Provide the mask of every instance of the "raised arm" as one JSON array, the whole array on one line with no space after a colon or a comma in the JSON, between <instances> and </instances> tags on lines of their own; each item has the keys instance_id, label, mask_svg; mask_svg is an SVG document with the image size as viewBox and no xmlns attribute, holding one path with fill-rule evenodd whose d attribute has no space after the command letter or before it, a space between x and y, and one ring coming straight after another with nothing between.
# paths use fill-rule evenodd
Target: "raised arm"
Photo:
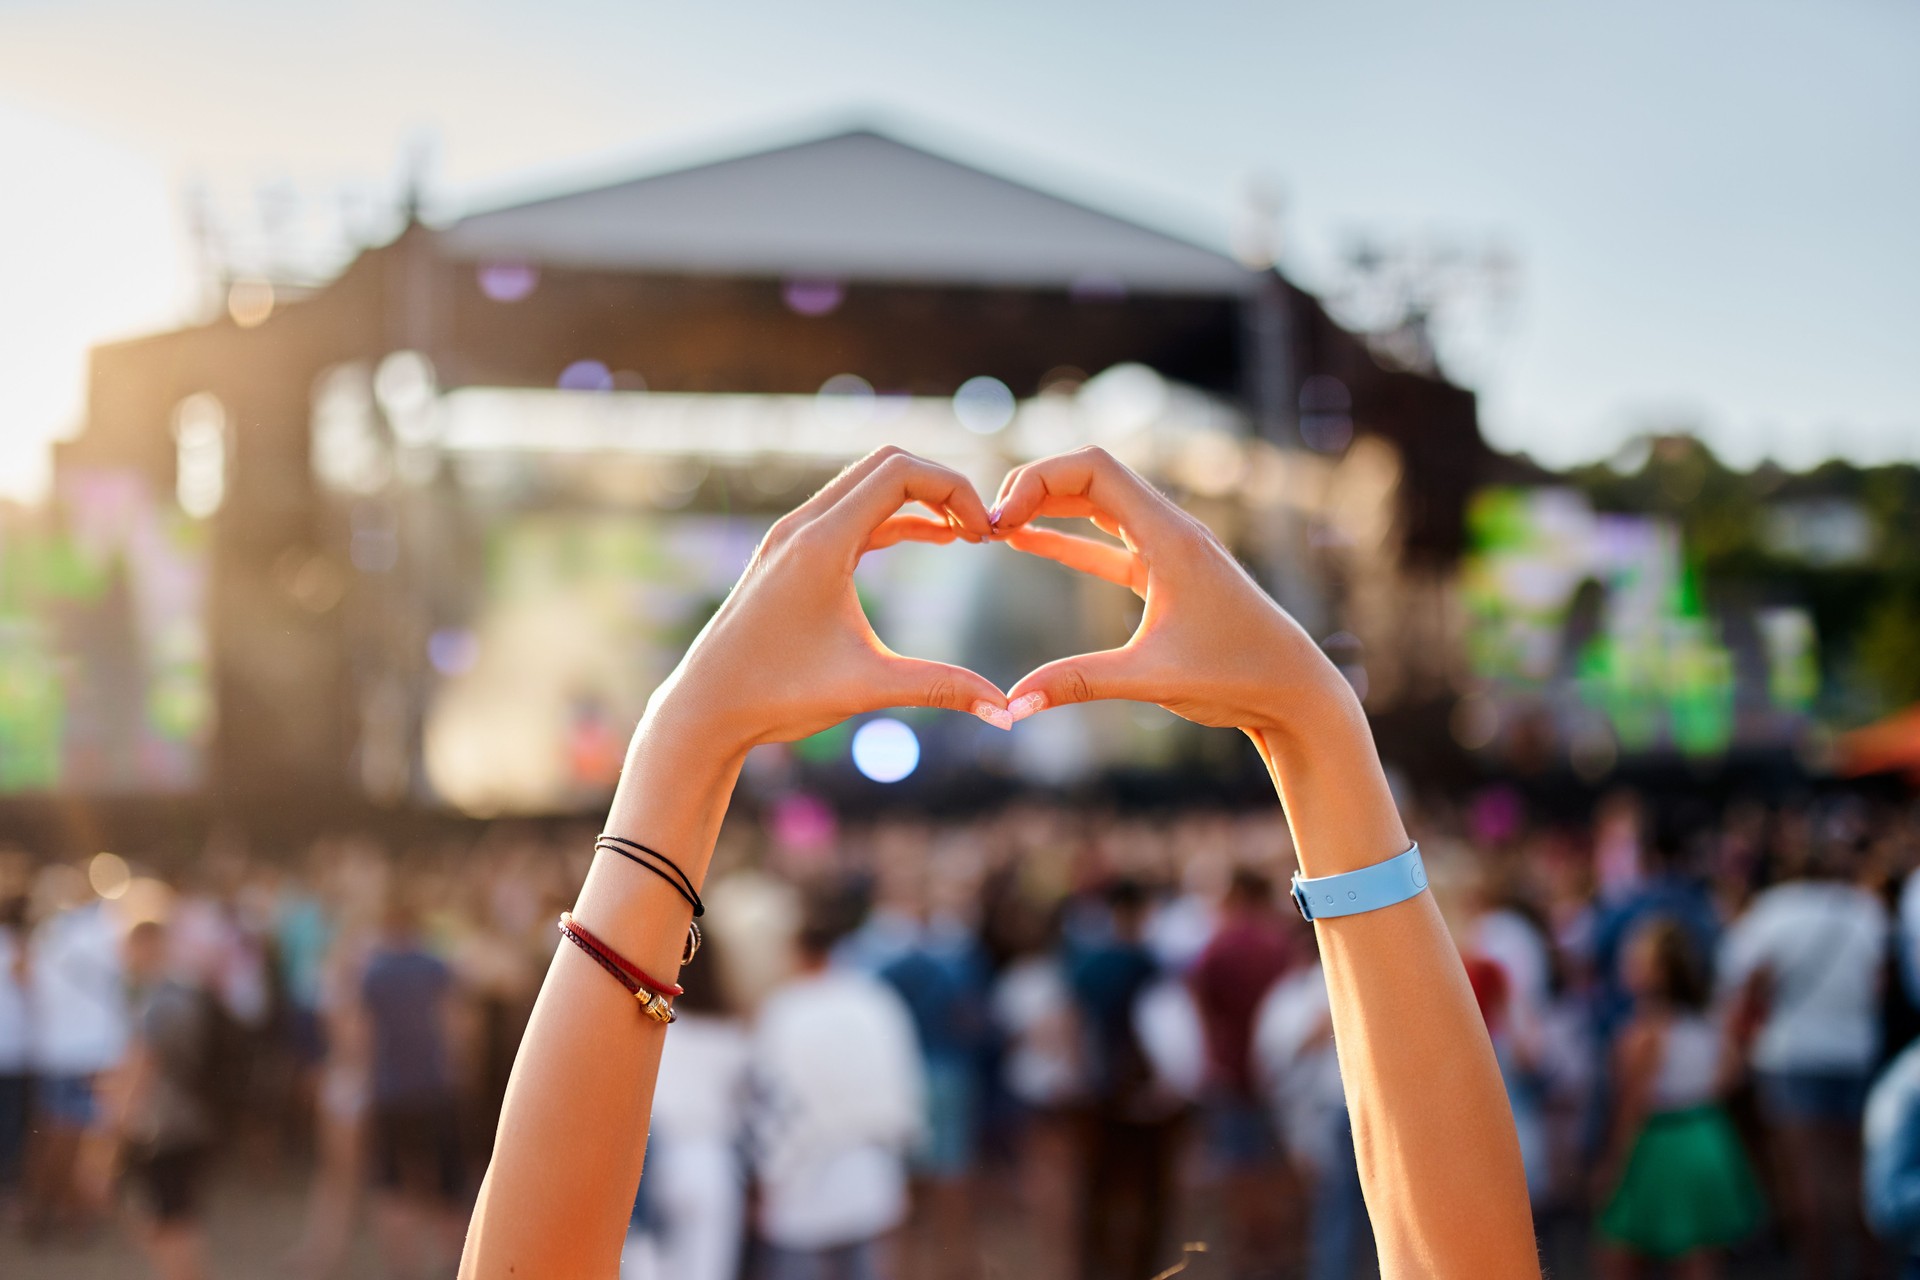
<instances>
[{"instance_id":1,"label":"raised arm","mask_svg":"<svg viewBox=\"0 0 1920 1280\"><path fill-rule=\"evenodd\" d=\"M971 671L891 654L874 635L853 592L852 571L865 551L903 540L979 540L989 533L984 506L967 481L954 472L888 448L857 463L771 530L733 592L653 699L632 741L607 829L668 854L699 886L742 761L752 745L801 738L861 712L886 706L923 705L970 711L1004 727L1009 723L1001 691ZM644 1016L628 994L580 950L561 945L546 978L514 1066L490 1165L471 1224L459 1275L468 1280L613 1277L642 1164L649 1113L666 1028ZM617 857L598 854L573 911L580 922L616 951L654 976L672 981L691 910L666 882ZM895 514L911 500L927 505L936 517Z\"/></svg>"},{"instance_id":2,"label":"raised arm","mask_svg":"<svg viewBox=\"0 0 1920 1280\"><path fill-rule=\"evenodd\" d=\"M1141 625L1125 647L1056 661L1030 674L1009 692L1017 717L1054 705L1106 698L1153 702L1198 723L1244 729L1268 765L1292 828L1303 875L1315 878L1353 870L1399 855L1410 844L1385 781L1364 714L1347 683L1306 633L1266 596L1210 532L1101 450L1090 449L1026 465L1009 474L992 517L1008 544L1131 588L1146 601ZM1430 894L1423 893L1393 907L1315 924L1331 997L1336 1042L1353 1125L1361 1178L1385 1276L1499 1280L1540 1274L1517 1139L1498 1067L1457 952ZM1091 540L1027 524L1038 516L1088 517L1120 543Z\"/></svg>"}]
</instances>

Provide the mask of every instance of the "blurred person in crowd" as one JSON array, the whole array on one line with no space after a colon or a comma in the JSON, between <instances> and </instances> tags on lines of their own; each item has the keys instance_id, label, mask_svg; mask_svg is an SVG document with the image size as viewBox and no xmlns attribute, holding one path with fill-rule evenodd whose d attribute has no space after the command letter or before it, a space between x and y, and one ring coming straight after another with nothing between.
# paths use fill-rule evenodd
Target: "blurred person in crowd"
<instances>
[{"instance_id":1,"label":"blurred person in crowd","mask_svg":"<svg viewBox=\"0 0 1920 1280\"><path fill-rule=\"evenodd\" d=\"M745 1131L749 1040L746 1024L726 1000L714 941L710 939L677 979L686 991L674 1003L678 1018L664 1048L657 1080L641 1196L648 1208L649 1230L631 1235L622 1259L622 1280L736 1280L740 1269L746 1207L746 1172L740 1156Z\"/></svg>"},{"instance_id":2,"label":"blurred person in crowd","mask_svg":"<svg viewBox=\"0 0 1920 1280\"><path fill-rule=\"evenodd\" d=\"M1518 1135L1530 1198L1537 1209L1547 1201L1552 1185L1544 1104L1542 1029L1552 961L1545 938L1502 888L1498 872L1466 846L1455 848L1435 840L1432 872L1435 896L1460 949L1462 961L1497 1058Z\"/></svg>"},{"instance_id":3,"label":"blurred person in crowd","mask_svg":"<svg viewBox=\"0 0 1920 1280\"><path fill-rule=\"evenodd\" d=\"M1463 949L1496 965L1505 977L1505 1012L1516 1035L1529 1040L1538 1035L1550 1001L1554 961L1546 932L1519 895L1502 883L1502 878L1490 868L1480 867L1465 882L1469 917L1464 928Z\"/></svg>"},{"instance_id":4,"label":"blurred person in crowd","mask_svg":"<svg viewBox=\"0 0 1920 1280\"><path fill-rule=\"evenodd\" d=\"M1141 1000L1159 976L1159 964L1144 940L1150 904L1146 887L1129 878L1112 881L1103 896L1107 912L1105 936L1069 944L1068 980L1085 1033L1086 1099L1079 1128L1080 1190L1079 1253L1082 1280L1128 1280L1159 1271L1171 1207L1181 1101L1166 1095L1140 1036L1138 1014Z\"/></svg>"},{"instance_id":5,"label":"blurred person in crowd","mask_svg":"<svg viewBox=\"0 0 1920 1280\"><path fill-rule=\"evenodd\" d=\"M1853 849L1841 840L1823 840L1807 846L1785 870L1785 880L1760 893L1729 932L1720 955L1719 981L1742 1022L1753 1027L1748 1050L1786 1221L1808 1277L1835 1275L1843 1244L1850 1236L1865 1255L1864 1224L1860 1213L1860 1125L1871 1071L1879 1057L1880 983L1890 930L1887 911L1876 896L1848 880L1854 862Z\"/></svg>"},{"instance_id":6,"label":"blurred person in crowd","mask_svg":"<svg viewBox=\"0 0 1920 1280\"><path fill-rule=\"evenodd\" d=\"M342 916L330 931L331 945L323 961L315 994L323 1055L313 1093L315 1164L302 1235L288 1262L303 1280L327 1280L338 1272L352 1234L366 1168L367 1118L371 1103L371 1059L370 1024L360 1001L367 965L378 937L365 904L342 902Z\"/></svg>"},{"instance_id":7,"label":"blurred person in crowd","mask_svg":"<svg viewBox=\"0 0 1920 1280\"><path fill-rule=\"evenodd\" d=\"M325 858L335 850L333 842L315 845L308 860L314 880L282 879L272 910L272 948L283 1005L283 1044L293 1067L296 1103L303 1112L311 1108L326 1051L325 1023L321 1005L321 991L327 958L333 944L335 925L328 905L316 886L325 872Z\"/></svg>"},{"instance_id":8,"label":"blurred person in crowd","mask_svg":"<svg viewBox=\"0 0 1920 1280\"><path fill-rule=\"evenodd\" d=\"M914 1169L921 1183L927 1230L913 1243L932 1255L932 1261L917 1264L933 1274L964 1277L974 1270L970 1175L977 1155L981 1110L980 1068L985 1054L988 1027L986 958L980 943L962 915L964 904L950 900L932 906L918 919L909 919L898 950L877 975L900 995L912 1017L924 1067L926 1112L923 1144L915 1154Z\"/></svg>"},{"instance_id":9,"label":"blurred person in crowd","mask_svg":"<svg viewBox=\"0 0 1920 1280\"><path fill-rule=\"evenodd\" d=\"M1242 1274L1258 1258L1270 1257L1275 1247L1262 1226L1273 1221L1277 1189L1273 1177L1275 1144L1268 1112L1255 1087L1251 1052L1255 1017L1269 990L1304 951L1288 921L1276 908L1272 881L1257 869L1235 868L1212 936L1185 977L1204 1029L1206 1060L1203 1118L1208 1155L1219 1176L1227 1224L1226 1266L1230 1274Z\"/></svg>"},{"instance_id":10,"label":"blurred person in crowd","mask_svg":"<svg viewBox=\"0 0 1920 1280\"><path fill-rule=\"evenodd\" d=\"M1634 820L1618 814L1640 814L1640 805L1622 801L1601 816L1607 824L1596 832L1595 863L1601 863L1601 896L1597 902L1591 942L1595 1000L1595 1033L1603 1052L1610 1054L1614 1036L1631 1011L1632 1003L1625 962L1628 941L1645 921L1656 918L1670 919L1684 929L1699 955L1712 956L1717 950L1722 926L1709 884L1702 876L1694 856L1698 814L1661 813L1651 836L1643 845L1628 833Z\"/></svg>"},{"instance_id":11,"label":"blurred person in crowd","mask_svg":"<svg viewBox=\"0 0 1920 1280\"><path fill-rule=\"evenodd\" d=\"M1659 917L1642 924L1628 944L1627 967L1635 1007L1616 1041L1612 1135L1595 1180L1603 1206L1597 1221L1603 1273L1621 1278L1636 1275L1647 1260L1661 1263L1679 1280L1719 1276L1722 1251L1753 1233L1761 1218L1760 1194L1739 1139L1719 1103L1737 1067L1726 1035L1705 1013L1710 990L1702 960L1683 927Z\"/></svg>"},{"instance_id":12,"label":"blurred person in crowd","mask_svg":"<svg viewBox=\"0 0 1920 1280\"><path fill-rule=\"evenodd\" d=\"M1899 1249L1903 1262L1899 1280L1920 1280L1920 1042L1903 1049L1872 1087L1865 1109L1863 1186L1865 1215L1876 1234Z\"/></svg>"},{"instance_id":13,"label":"blurred person in crowd","mask_svg":"<svg viewBox=\"0 0 1920 1280\"><path fill-rule=\"evenodd\" d=\"M143 1220L142 1243L158 1280L198 1280L207 1273L204 1209L205 1182L216 1133L213 1092L220 1041L216 1020L221 1014L205 987L169 953L167 927L150 919L133 925L125 944L126 975L132 1002L132 1037L126 1061L114 1084L108 1128L122 1151L127 1179L135 1189Z\"/></svg>"},{"instance_id":14,"label":"blurred person in crowd","mask_svg":"<svg viewBox=\"0 0 1920 1280\"><path fill-rule=\"evenodd\" d=\"M825 912L815 909L798 932L794 975L765 999L752 1036L750 1133L759 1188L757 1226L768 1256L767 1280L880 1280L895 1273L886 1245L908 1216L908 1155L923 1136L925 1082L911 1014L890 986L830 960L844 929Z\"/></svg>"},{"instance_id":15,"label":"blurred person in crowd","mask_svg":"<svg viewBox=\"0 0 1920 1280\"><path fill-rule=\"evenodd\" d=\"M1178 877L1178 893L1158 903L1148 918L1145 940L1165 972L1181 974L1198 961L1215 935L1220 904L1226 894L1233 867L1233 848L1230 821L1217 813L1192 814L1176 822L1156 844L1155 853L1178 848L1181 857L1169 871Z\"/></svg>"},{"instance_id":16,"label":"blurred person in crowd","mask_svg":"<svg viewBox=\"0 0 1920 1280\"><path fill-rule=\"evenodd\" d=\"M1547 1197L1551 1185L1540 1077L1540 1047L1531 1027L1516 1017L1512 982L1505 967L1471 950L1462 950L1462 962L1493 1046L1507 1093L1527 1179L1529 1198L1537 1208Z\"/></svg>"},{"instance_id":17,"label":"blurred person in crowd","mask_svg":"<svg viewBox=\"0 0 1920 1280\"><path fill-rule=\"evenodd\" d=\"M1893 959L1893 980L1899 983L1908 1014L1920 1012L1920 804L1916 804L1900 819L1888 820L1877 842L1876 857L1891 882L1896 932ZM1911 1040L1920 1030L1911 1019L1903 1029L1903 1040ZM1885 1046L1882 1051L1888 1058L1905 1047L1904 1043Z\"/></svg>"},{"instance_id":18,"label":"blurred person in crowd","mask_svg":"<svg viewBox=\"0 0 1920 1280\"><path fill-rule=\"evenodd\" d=\"M1272 987L1256 1013L1251 1050L1254 1071L1293 1166L1308 1185L1309 1207L1305 1271L1306 1280L1350 1280L1360 1259L1369 1251L1366 1214L1348 1110L1334 1042L1331 1004L1323 970L1317 959L1290 972Z\"/></svg>"},{"instance_id":19,"label":"blurred person in crowd","mask_svg":"<svg viewBox=\"0 0 1920 1280\"><path fill-rule=\"evenodd\" d=\"M266 934L270 922L249 883L262 869L249 862L232 832L216 831L200 861L194 864L168 915L169 947L182 971L193 974L217 1002L221 1012L216 1099L231 1137L256 1175L272 1173L277 1152L273 1126L268 1123L263 1069L272 1048L272 977Z\"/></svg>"},{"instance_id":20,"label":"blurred person in crowd","mask_svg":"<svg viewBox=\"0 0 1920 1280\"><path fill-rule=\"evenodd\" d=\"M0 880L0 1228L8 1225L17 1209L17 1199L24 1168L29 1119L31 1079L27 910L27 896Z\"/></svg>"},{"instance_id":21,"label":"blurred person in crowd","mask_svg":"<svg viewBox=\"0 0 1920 1280\"><path fill-rule=\"evenodd\" d=\"M96 1087L101 1076L121 1064L130 1034L119 926L105 903L91 894L83 872L68 864L51 864L37 877L33 892L42 916L29 944L28 990L34 1071L33 1114L26 1185L28 1230L38 1235L56 1226L90 1226L104 1207L76 1177L83 1161L95 1162L102 1139Z\"/></svg>"},{"instance_id":22,"label":"blurred person in crowd","mask_svg":"<svg viewBox=\"0 0 1920 1280\"><path fill-rule=\"evenodd\" d=\"M435 1274L446 1256L457 1253L466 1177L461 1149L454 1081L455 988L450 967L426 947L412 899L403 886L388 905L383 932L368 958L359 991L369 1039L372 1157L382 1249L389 1269L402 1277Z\"/></svg>"},{"instance_id":23,"label":"blurred person in crowd","mask_svg":"<svg viewBox=\"0 0 1920 1280\"><path fill-rule=\"evenodd\" d=\"M1016 899L1000 916L1009 955L990 992L992 1018L1005 1046L1000 1060L1003 1081L1018 1110L1016 1122L1020 1172L1019 1195L1026 1212L1035 1274L1067 1276L1072 1265L1074 1131L1073 1110L1084 1087L1081 1033L1060 952L1060 910L1046 910L1028 900Z\"/></svg>"}]
</instances>

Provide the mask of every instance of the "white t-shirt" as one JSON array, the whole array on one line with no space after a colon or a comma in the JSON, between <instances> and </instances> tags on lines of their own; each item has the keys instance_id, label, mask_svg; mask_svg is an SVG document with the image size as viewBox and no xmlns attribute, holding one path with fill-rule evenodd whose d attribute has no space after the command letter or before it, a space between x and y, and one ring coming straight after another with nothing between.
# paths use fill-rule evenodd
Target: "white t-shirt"
<instances>
[{"instance_id":1,"label":"white t-shirt","mask_svg":"<svg viewBox=\"0 0 1920 1280\"><path fill-rule=\"evenodd\" d=\"M1025 958L1009 966L995 984L990 1001L995 1022L1010 1040L1005 1067L1007 1086L1015 1097L1032 1107L1051 1107L1073 1100L1083 1086L1080 1058L1080 1033L1072 997L1058 958L1049 955Z\"/></svg>"},{"instance_id":2,"label":"white t-shirt","mask_svg":"<svg viewBox=\"0 0 1920 1280\"><path fill-rule=\"evenodd\" d=\"M99 902L60 913L39 926L33 938L30 981L33 1066L48 1075L89 1075L111 1068L123 1058L129 1035L129 1012L125 995L119 929Z\"/></svg>"},{"instance_id":3,"label":"white t-shirt","mask_svg":"<svg viewBox=\"0 0 1920 1280\"><path fill-rule=\"evenodd\" d=\"M18 974L24 943L19 931L9 926L0 926L0 1074L22 1074L28 1070L30 1063L30 1026L26 985Z\"/></svg>"},{"instance_id":4,"label":"white t-shirt","mask_svg":"<svg viewBox=\"0 0 1920 1280\"><path fill-rule=\"evenodd\" d=\"M1546 941L1534 924L1516 911L1504 908L1486 912L1474 922L1474 950L1503 971L1509 987L1509 1012L1515 1028L1530 1036L1535 1033L1549 1001L1551 959Z\"/></svg>"},{"instance_id":5,"label":"white t-shirt","mask_svg":"<svg viewBox=\"0 0 1920 1280\"><path fill-rule=\"evenodd\" d=\"M732 1280L738 1271L746 1188L738 1144L745 1124L749 1043L745 1028L734 1018L684 1012L666 1037L654 1100L646 1178L650 1203L661 1211L662 1222L654 1245L652 1270L641 1271L623 1257L622 1280L631 1273L657 1280Z\"/></svg>"},{"instance_id":6,"label":"white t-shirt","mask_svg":"<svg viewBox=\"0 0 1920 1280\"><path fill-rule=\"evenodd\" d=\"M1906 984L1909 998L1920 1004L1920 871L1909 873L1903 885L1898 904L1901 958L1901 975Z\"/></svg>"},{"instance_id":7,"label":"white t-shirt","mask_svg":"<svg viewBox=\"0 0 1920 1280\"><path fill-rule=\"evenodd\" d=\"M654 1096L651 1132L670 1142L714 1141L729 1145L736 1143L744 1127L749 1044L745 1029L735 1019L691 1013L683 1014L665 1039Z\"/></svg>"},{"instance_id":8,"label":"white t-shirt","mask_svg":"<svg viewBox=\"0 0 1920 1280\"><path fill-rule=\"evenodd\" d=\"M1863 889L1837 882L1791 881L1762 892L1729 931L1721 944L1719 983L1729 993L1763 969L1771 974L1769 1012L1752 1048L1753 1066L1765 1071L1845 1073L1869 1071L1878 1052L1881 968L1889 931L1888 913L1878 899Z\"/></svg>"},{"instance_id":9,"label":"white t-shirt","mask_svg":"<svg viewBox=\"0 0 1920 1280\"><path fill-rule=\"evenodd\" d=\"M1316 963L1280 978L1268 992L1255 1016L1251 1059L1288 1149L1296 1159L1313 1168L1324 1167L1332 1157L1336 1121L1346 1107L1337 1054L1331 1034L1331 1008L1323 968Z\"/></svg>"},{"instance_id":10,"label":"white t-shirt","mask_svg":"<svg viewBox=\"0 0 1920 1280\"><path fill-rule=\"evenodd\" d=\"M795 1249L825 1249L877 1238L903 1222L908 1208L906 1154L919 1140L924 1124L924 1071L909 1011L893 989L863 974L832 970L798 978L779 989L763 1005L753 1039L751 1072L754 1096L750 1126L761 1189L758 1226L770 1244Z\"/></svg>"}]
</instances>

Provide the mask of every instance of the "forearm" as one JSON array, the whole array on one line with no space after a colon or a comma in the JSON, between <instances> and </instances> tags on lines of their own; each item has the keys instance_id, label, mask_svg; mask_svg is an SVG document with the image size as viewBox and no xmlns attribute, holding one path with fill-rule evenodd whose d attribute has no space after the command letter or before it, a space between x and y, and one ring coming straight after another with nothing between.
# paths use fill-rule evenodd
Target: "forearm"
<instances>
[{"instance_id":1,"label":"forearm","mask_svg":"<svg viewBox=\"0 0 1920 1280\"><path fill-rule=\"evenodd\" d=\"M1361 1177L1379 1247L1383 1276L1502 1278L1539 1275L1517 1138L1498 1065L1457 951L1430 893L1390 908L1316 923ZM1285 806L1303 876L1318 877L1353 870L1399 854L1410 844L1386 783L1363 712L1334 672L1328 680L1274 713L1272 727L1252 731Z\"/></svg>"},{"instance_id":2,"label":"forearm","mask_svg":"<svg viewBox=\"0 0 1920 1280\"><path fill-rule=\"evenodd\" d=\"M642 1164L650 1108L666 1027L643 1015L633 998L576 947L561 945L556 951L513 1068L490 1166L473 1219L461 1268L462 1278L513 1276L516 1280L614 1274ZM707 735L652 713L633 738L607 828L667 853L700 885L743 757L702 740ZM598 854L573 910L578 919L617 952L658 978L670 981L678 966L692 910L668 884L622 858Z\"/></svg>"}]
</instances>

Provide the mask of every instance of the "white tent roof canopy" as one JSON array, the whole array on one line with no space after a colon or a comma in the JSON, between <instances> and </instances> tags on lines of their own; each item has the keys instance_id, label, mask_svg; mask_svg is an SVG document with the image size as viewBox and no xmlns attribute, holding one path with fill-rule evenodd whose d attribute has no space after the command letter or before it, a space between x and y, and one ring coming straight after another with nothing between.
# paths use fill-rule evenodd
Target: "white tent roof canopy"
<instances>
[{"instance_id":1,"label":"white tent roof canopy","mask_svg":"<svg viewBox=\"0 0 1920 1280\"><path fill-rule=\"evenodd\" d=\"M1250 292L1259 277L1228 256L871 132L862 130L470 216L443 232L445 251L462 258L581 268L644 270L755 277L806 277L915 283L1034 287L1233 297Z\"/></svg>"}]
</instances>

